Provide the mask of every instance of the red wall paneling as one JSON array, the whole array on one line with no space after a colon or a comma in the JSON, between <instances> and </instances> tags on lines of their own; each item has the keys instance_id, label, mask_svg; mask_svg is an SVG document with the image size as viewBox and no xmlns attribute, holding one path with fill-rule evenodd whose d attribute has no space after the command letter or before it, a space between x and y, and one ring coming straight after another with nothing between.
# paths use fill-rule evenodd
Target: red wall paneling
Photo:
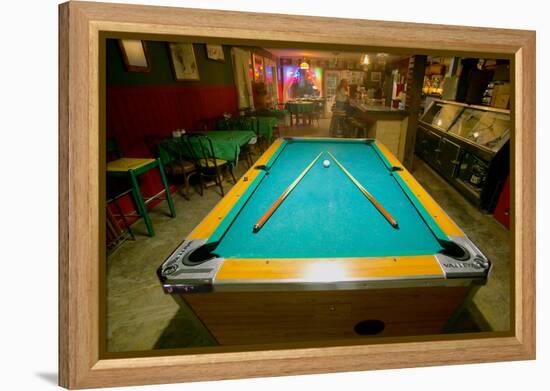
<instances>
[{"instance_id":1,"label":"red wall paneling","mask_svg":"<svg viewBox=\"0 0 550 391\"><path fill-rule=\"evenodd\" d=\"M107 86L107 137L116 139L124 157L152 157L152 153L146 142L146 138L161 138L170 137L173 130L183 128L189 131L200 130L199 124L205 120L221 116L224 112L236 113L238 109L236 89L234 85L199 85L193 86L154 85L150 86ZM145 196L151 196L161 191L163 187L158 170L153 170L140 176L140 185L142 192ZM128 196L119 201L125 213L130 213L134 211L133 203ZM153 207L155 203L150 203L149 208Z\"/></svg>"}]
</instances>

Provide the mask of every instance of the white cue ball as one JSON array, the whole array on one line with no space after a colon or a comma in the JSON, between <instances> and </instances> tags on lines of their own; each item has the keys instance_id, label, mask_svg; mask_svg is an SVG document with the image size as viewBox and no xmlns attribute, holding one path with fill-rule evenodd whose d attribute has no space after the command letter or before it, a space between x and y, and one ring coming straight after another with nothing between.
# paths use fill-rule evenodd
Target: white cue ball
<instances>
[{"instance_id":1,"label":"white cue ball","mask_svg":"<svg viewBox=\"0 0 550 391\"><path fill-rule=\"evenodd\" d=\"M328 168L330 165L330 161L328 160L324 160L323 162L323 166L326 168Z\"/></svg>"}]
</instances>

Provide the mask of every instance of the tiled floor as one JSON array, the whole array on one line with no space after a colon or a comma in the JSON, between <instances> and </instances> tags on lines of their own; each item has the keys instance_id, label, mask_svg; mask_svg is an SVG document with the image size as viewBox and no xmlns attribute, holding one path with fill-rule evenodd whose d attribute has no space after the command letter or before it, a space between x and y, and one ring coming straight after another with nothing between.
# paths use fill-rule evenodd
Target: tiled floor
<instances>
[{"instance_id":1,"label":"tiled floor","mask_svg":"<svg viewBox=\"0 0 550 391\"><path fill-rule=\"evenodd\" d=\"M177 218L169 218L165 203L156 207L151 213L156 233L154 238L147 237L144 225L141 221L133 226L137 241L127 241L107 259L107 347L109 351L136 351L160 348L171 348L210 345L212 341L209 335L186 307L179 304L169 295L163 293L156 272L157 268L181 241L220 199L217 188L208 188L203 197L192 192L190 202L178 194L174 196ZM473 300L475 306L468 311L482 328L489 327L493 330L509 330L510 259L509 232L490 216L482 214L417 158L413 174L436 200L492 261L494 265L492 274L487 285L480 288ZM324 119L317 127L292 129L285 131L283 135L310 135L328 136L328 120ZM244 162L240 162L235 175L241 175L245 172ZM232 185L226 182L226 191Z\"/></svg>"}]
</instances>

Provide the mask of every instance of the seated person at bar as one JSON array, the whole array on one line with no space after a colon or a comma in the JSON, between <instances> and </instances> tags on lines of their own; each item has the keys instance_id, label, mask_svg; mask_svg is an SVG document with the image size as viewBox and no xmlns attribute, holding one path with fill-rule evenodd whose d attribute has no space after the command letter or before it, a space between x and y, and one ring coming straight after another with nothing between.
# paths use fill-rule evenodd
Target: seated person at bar
<instances>
[{"instance_id":1,"label":"seated person at bar","mask_svg":"<svg viewBox=\"0 0 550 391\"><path fill-rule=\"evenodd\" d=\"M343 78L340 82L336 90L335 101L333 108L333 115L331 120L330 129L331 136L336 137L344 137L347 130L346 118L351 108L349 101L349 87L347 79Z\"/></svg>"},{"instance_id":2,"label":"seated person at bar","mask_svg":"<svg viewBox=\"0 0 550 391\"><path fill-rule=\"evenodd\" d=\"M336 102L336 109L342 110L346 110L349 103L348 87L348 83L347 79L343 78L340 82L336 91L335 104Z\"/></svg>"}]
</instances>

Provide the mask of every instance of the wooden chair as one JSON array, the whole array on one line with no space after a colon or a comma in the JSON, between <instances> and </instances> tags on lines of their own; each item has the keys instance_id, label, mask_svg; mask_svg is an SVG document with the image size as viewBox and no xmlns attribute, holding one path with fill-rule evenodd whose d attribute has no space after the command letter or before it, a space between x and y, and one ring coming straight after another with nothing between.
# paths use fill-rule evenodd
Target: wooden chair
<instances>
[{"instance_id":1,"label":"wooden chair","mask_svg":"<svg viewBox=\"0 0 550 391\"><path fill-rule=\"evenodd\" d=\"M256 137L256 142L255 142L251 144L250 143L243 146L241 146L239 156L239 161L245 161L247 166L247 168L249 168L253 165L254 161L253 157L252 156L252 148L250 148L254 145L257 145L258 141L258 137Z\"/></svg>"},{"instance_id":2,"label":"wooden chair","mask_svg":"<svg viewBox=\"0 0 550 391\"><path fill-rule=\"evenodd\" d=\"M256 141L252 144L247 144L241 147L240 153L239 157L244 157L247 164L248 169L253 165L254 161L252 156L253 152L252 151L253 147L259 152L261 152L261 146L262 138L258 131L258 117L250 113L245 117L236 117L235 127L236 126L233 130L244 130L253 131L256 135Z\"/></svg>"},{"instance_id":3,"label":"wooden chair","mask_svg":"<svg viewBox=\"0 0 550 391\"><path fill-rule=\"evenodd\" d=\"M270 125L266 122L266 116L258 116L254 118L255 122L254 123L254 130L256 134L257 138L256 149L257 154L260 155L267 149L268 145L267 133L270 131L266 128Z\"/></svg>"},{"instance_id":4,"label":"wooden chair","mask_svg":"<svg viewBox=\"0 0 550 391\"><path fill-rule=\"evenodd\" d=\"M216 158L214 154L214 149L211 139L205 135L200 133L194 133L192 134L186 134L182 135L182 141L193 160L195 165L198 169L200 184L200 193L202 196L204 187L205 187L203 178L213 178L216 184L220 189L222 198L225 194L222 182L223 182L222 169L227 166L234 183L236 183L231 164L225 160Z\"/></svg>"},{"instance_id":5,"label":"wooden chair","mask_svg":"<svg viewBox=\"0 0 550 391\"><path fill-rule=\"evenodd\" d=\"M251 116L247 116L227 117L222 116L217 118L216 124L217 130L248 130L253 131L257 134L256 128L257 128L255 117ZM244 160L246 163L248 168L252 167L253 162L252 153L252 144L257 146L258 138L256 138L256 143L246 145L241 147L239 155L239 160Z\"/></svg>"},{"instance_id":6,"label":"wooden chair","mask_svg":"<svg viewBox=\"0 0 550 391\"><path fill-rule=\"evenodd\" d=\"M164 195L169 207L171 217L176 217L176 213L163 166L160 158L155 159L147 158L127 158L123 157L115 139L109 139L107 142L107 155L114 155L119 157L107 163L107 177L113 180L130 180L130 185L132 189L132 193L138 214L143 218L149 235L151 237L155 235L152 223L147 208L147 204L156 199L162 199L161 196ZM138 177L142 174L155 168L159 171L164 188L161 192L152 196L147 199L144 198L139 185Z\"/></svg>"},{"instance_id":7,"label":"wooden chair","mask_svg":"<svg viewBox=\"0 0 550 391\"><path fill-rule=\"evenodd\" d=\"M187 200L190 200L190 178L194 175L199 175L199 167L194 162L187 151L187 145L183 142L181 138L177 139L163 139L157 146L157 151L156 155L160 158L163 164L167 169L168 173L173 176L183 176L182 196Z\"/></svg>"}]
</instances>

